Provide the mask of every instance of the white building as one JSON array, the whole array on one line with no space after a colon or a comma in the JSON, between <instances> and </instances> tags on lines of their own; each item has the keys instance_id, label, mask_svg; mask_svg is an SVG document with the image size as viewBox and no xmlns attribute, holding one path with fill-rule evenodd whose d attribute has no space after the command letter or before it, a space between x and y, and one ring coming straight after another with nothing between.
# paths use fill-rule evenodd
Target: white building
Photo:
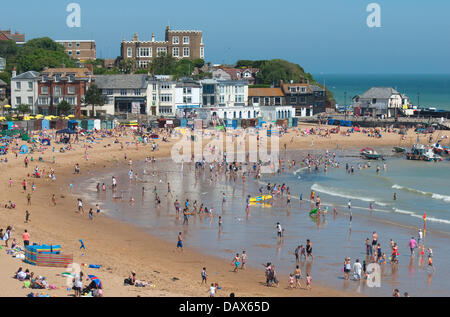
<instances>
[{"instance_id":1,"label":"white building","mask_svg":"<svg viewBox=\"0 0 450 317\"><path fill-rule=\"evenodd\" d=\"M128 75L97 75L95 78L95 83L105 97L105 102L104 106L95 109L96 113L115 115L122 113L144 114L148 114L147 99L147 75L140 74ZM90 105L82 107L82 111L92 112L92 108Z\"/></svg>"},{"instance_id":2,"label":"white building","mask_svg":"<svg viewBox=\"0 0 450 317\"><path fill-rule=\"evenodd\" d=\"M175 116L176 112L175 99L177 82L172 80L171 81L171 76L156 76L153 78L148 80L147 94L148 104L148 114L156 116Z\"/></svg>"},{"instance_id":3,"label":"white building","mask_svg":"<svg viewBox=\"0 0 450 317\"><path fill-rule=\"evenodd\" d=\"M18 105L23 104L29 105L32 113L35 114L37 113L38 86L39 73L34 71L29 71L16 76L16 72L13 70L11 81L11 105L14 110Z\"/></svg>"},{"instance_id":4,"label":"white building","mask_svg":"<svg viewBox=\"0 0 450 317\"><path fill-rule=\"evenodd\" d=\"M202 97L202 87L198 82L191 80L184 80L177 83L175 89L175 98L176 114L181 117L185 117L189 112L194 112L201 107Z\"/></svg>"},{"instance_id":5,"label":"white building","mask_svg":"<svg viewBox=\"0 0 450 317\"><path fill-rule=\"evenodd\" d=\"M265 121L270 122L278 120L293 118L295 115L295 108L291 106L264 106L260 108L261 118Z\"/></svg>"}]
</instances>

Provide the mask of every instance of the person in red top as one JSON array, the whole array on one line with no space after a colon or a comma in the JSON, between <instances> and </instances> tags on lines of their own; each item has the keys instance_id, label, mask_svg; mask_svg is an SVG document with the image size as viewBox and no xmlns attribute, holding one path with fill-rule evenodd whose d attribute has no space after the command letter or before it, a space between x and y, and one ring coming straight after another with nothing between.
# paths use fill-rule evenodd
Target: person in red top
<instances>
[{"instance_id":1,"label":"person in red top","mask_svg":"<svg viewBox=\"0 0 450 317\"><path fill-rule=\"evenodd\" d=\"M22 183L24 191L26 191L27 185L27 183L25 179L24 179Z\"/></svg>"},{"instance_id":2,"label":"person in red top","mask_svg":"<svg viewBox=\"0 0 450 317\"><path fill-rule=\"evenodd\" d=\"M24 246L28 246L29 244L29 234L26 229L25 229L23 234L22 235L24 243Z\"/></svg>"}]
</instances>

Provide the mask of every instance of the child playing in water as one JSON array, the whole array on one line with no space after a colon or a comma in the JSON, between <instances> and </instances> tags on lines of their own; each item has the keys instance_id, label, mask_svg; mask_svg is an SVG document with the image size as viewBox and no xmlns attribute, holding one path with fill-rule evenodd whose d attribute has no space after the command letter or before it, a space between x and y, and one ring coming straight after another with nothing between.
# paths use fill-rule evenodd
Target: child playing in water
<instances>
[{"instance_id":1,"label":"child playing in water","mask_svg":"<svg viewBox=\"0 0 450 317\"><path fill-rule=\"evenodd\" d=\"M311 282L312 280L309 274L308 273L306 277L306 281L307 289L310 290L311 290Z\"/></svg>"}]
</instances>

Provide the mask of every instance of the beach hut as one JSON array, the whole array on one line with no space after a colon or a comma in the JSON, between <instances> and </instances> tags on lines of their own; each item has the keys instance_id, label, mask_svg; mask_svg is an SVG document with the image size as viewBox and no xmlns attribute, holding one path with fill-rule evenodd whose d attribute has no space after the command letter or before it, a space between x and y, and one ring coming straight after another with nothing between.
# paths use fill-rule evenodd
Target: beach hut
<instances>
[{"instance_id":1,"label":"beach hut","mask_svg":"<svg viewBox=\"0 0 450 317\"><path fill-rule=\"evenodd\" d=\"M101 120L99 119L95 119L94 122L94 129L99 130L101 129Z\"/></svg>"},{"instance_id":2,"label":"beach hut","mask_svg":"<svg viewBox=\"0 0 450 317\"><path fill-rule=\"evenodd\" d=\"M180 127L185 128L187 125L187 119L183 118L181 118L180 121Z\"/></svg>"},{"instance_id":3,"label":"beach hut","mask_svg":"<svg viewBox=\"0 0 450 317\"><path fill-rule=\"evenodd\" d=\"M61 245L43 245L38 245L26 246L25 251L25 262L29 264L37 266L54 267L64 267L64 268L73 263L73 255L65 255L61 253Z\"/></svg>"},{"instance_id":4,"label":"beach hut","mask_svg":"<svg viewBox=\"0 0 450 317\"><path fill-rule=\"evenodd\" d=\"M292 127L297 127L298 125L298 118L295 117L293 118Z\"/></svg>"},{"instance_id":5,"label":"beach hut","mask_svg":"<svg viewBox=\"0 0 450 317\"><path fill-rule=\"evenodd\" d=\"M42 119L41 126L41 130L49 130L50 128L50 123L48 119L44 119L43 121Z\"/></svg>"}]
</instances>

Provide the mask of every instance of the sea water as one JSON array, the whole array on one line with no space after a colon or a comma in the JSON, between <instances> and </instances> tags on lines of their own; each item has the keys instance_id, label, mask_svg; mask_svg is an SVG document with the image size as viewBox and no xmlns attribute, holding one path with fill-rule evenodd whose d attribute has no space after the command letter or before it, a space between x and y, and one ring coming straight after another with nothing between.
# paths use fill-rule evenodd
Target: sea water
<instances>
[{"instance_id":1,"label":"sea water","mask_svg":"<svg viewBox=\"0 0 450 317\"><path fill-rule=\"evenodd\" d=\"M281 285L287 284L287 277L295 268L294 249L300 244L305 245L307 239L311 239L313 246L314 261L301 261L302 273L310 273L314 281L340 289L360 292L367 295L390 296L393 288L399 288L401 292L407 292L412 296L448 296L450 292L450 200L450 162L446 161L433 163L408 161L403 157L393 156L389 149L381 149L386 158L387 170L383 169L382 161L372 161L370 168L358 170L357 165L366 162L358 157L359 151L336 152L341 163L340 169L330 168L326 174L321 167L319 172L310 172L297 164L296 168L258 180L248 177L244 186L240 177L235 182L221 175L216 181L207 170L196 175L194 167L184 164L183 169L169 160L159 160L156 165L140 163L133 165L133 170L138 173L138 180L129 180L127 168L95 173L93 177L80 179L74 188L91 204L99 203L107 215L143 228L153 235L176 244L176 237L179 231L183 232L186 247L231 261L235 253L241 253L244 249L248 255L248 265L262 270L261 263L272 262L277 268ZM399 244L400 260L398 266L382 265L381 287L371 288L359 281L344 281L342 269L344 257L351 257L352 264L358 257L361 263L365 259L365 238L371 238L372 231L377 231L383 252L390 254L389 238ZM267 182L280 184L284 183L289 186L293 196L291 208L286 206L286 197L275 199L270 205L258 204L250 208L250 214L245 212L247 195L256 196L260 187L265 186ZM427 260L422 263L419 255L411 260L407 244L412 235L417 239L418 228L423 228L423 212L427 214L425 242L428 247L433 247L435 270L434 274L426 268ZM205 216L191 216L188 225L183 225L182 213L177 218L173 204L176 198L183 208L186 198L190 200L190 207L196 199L198 208L202 202L208 209L214 208L214 217ZM320 195L323 206L328 206L328 214L318 220L309 216L309 212L313 207L308 199L311 188ZM113 174L119 181L117 193L108 192L96 193L96 182L109 184ZM307 153L295 151L287 153L283 159L294 159L298 162ZM284 238L280 241L275 233L278 221L286 231ZM161 198L161 206L156 207L153 192L155 185ZM345 170L345 161L354 166L355 174L349 175ZM351 198L353 219L350 225L347 203ZM171 185L173 199L166 198L168 181ZM218 229L218 215L223 218L223 229ZM338 211L337 216L332 215L334 206ZM130 196L135 199L134 205L129 203ZM376 174L376 165L380 166L381 172ZM393 200L393 192L397 192L397 200ZM221 203L224 192L227 201ZM310 151L320 155L324 151ZM123 195L123 200L112 198ZM368 206L373 202L373 212ZM142 196L142 186L146 190ZM303 193L303 201L298 200Z\"/></svg>"}]
</instances>

